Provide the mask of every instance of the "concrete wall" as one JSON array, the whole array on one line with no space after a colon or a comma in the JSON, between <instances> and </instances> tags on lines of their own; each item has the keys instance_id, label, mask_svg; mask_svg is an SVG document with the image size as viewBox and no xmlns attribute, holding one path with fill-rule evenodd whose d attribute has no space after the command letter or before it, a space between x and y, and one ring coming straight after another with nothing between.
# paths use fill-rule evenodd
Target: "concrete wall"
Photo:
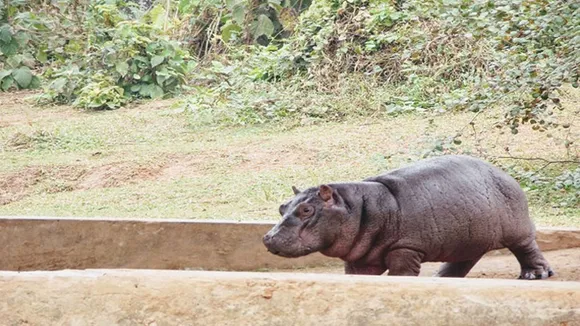
<instances>
[{"instance_id":1,"label":"concrete wall","mask_svg":"<svg viewBox=\"0 0 580 326\"><path fill-rule=\"evenodd\" d=\"M0 272L0 313L2 325L257 325L350 325L580 325L580 283L535 281L468 279L451 279L298 274L281 274L132 270L30 272L24 273Z\"/></svg>"},{"instance_id":2,"label":"concrete wall","mask_svg":"<svg viewBox=\"0 0 580 326\"><path fill-rule=\"evenodd\" d=\"M272 268L288 268L320 265L332 261L319 254L297 259L285 259L269 254L260 239L271 227L271 223L201 222L186 220L132 220L110 219L36 218L0 218L0 270L12 270L16 271L41 270L107 268L164 269L223 270L252 270Z\"/></svg>"},{"instance_id":3,"label":"concrete wall","mask_svg":"<svg viewBox=\"0 0 580 326\"><path fill-rule=\"evenodd\" d=\"M274 225L270 222L259 222L251 223L220 221L164 220L142 220L79 218L48 218L0 217L0 270L10 270L14 271L107 268L164 269L225 270L243 271L276 268L310 267L342 263L337 259L332 259L316 254L297 259L280 258L267 252L261 241L263 235ZM538 231L539 246L544 250L580 247L580 229L542 229Z\"/></svg>"}]
</instances>

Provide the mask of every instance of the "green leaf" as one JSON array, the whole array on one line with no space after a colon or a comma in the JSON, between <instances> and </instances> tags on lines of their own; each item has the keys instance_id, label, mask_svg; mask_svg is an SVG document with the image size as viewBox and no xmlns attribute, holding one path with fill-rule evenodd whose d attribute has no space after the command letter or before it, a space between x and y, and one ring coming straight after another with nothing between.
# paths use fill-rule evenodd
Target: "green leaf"
<instances>
[{"instance_id":1,"label":"green leaf","mask_svg":"<svg viewBox=\"0 0 580 326\"><path fill-rule=\"evenodd\" d=\"M41 83L40 79L36 76L33 76L31 82L29 86L30 89L36 89L40 88L41 84Z\"/></svg>"},{"instance_id":2,"label":"green leaf","mask_svg":"<svg viewBox=\"0 0 580 326\"><path fill-rule=\"evenodd\" d=\"M180 0L178 7L178 11L182 14L190 11L193 6L199 1L195 0Z\"/></svg>"},{"instance_id":3,"label":"green leaf","mask_svg":"<svg viewBox=\"0 0 580 326\"><path fill-rule=\"evenodd\" d=\"M49 88L58 92L62 92L67 83L67 79L63 77L61 77L56 79L50 84Z\"/></svg>"},{"instance_id":4,"label":"green leaf","mask_svg":"<svg viewBox=\"0 0 580 326\"><path fill-rule=\"evenodd\" d=\"M4 25L0 27L0 41L7 43L11 42L12 38L12 35L10 31L10 26L8 25Z\"/></svg>"},{"instance_id":5,"label":"green leaf","mask_svg":"<svg viewBox=\"0 0 580 326\"><path fill-rule=\"evenodd\" d=\"M143 97L150 97L151 91L151 85L149 84L141 84L141 86L139 90L139 94Z\"/></svg>"},{"instance_id":6,"label":"green leaf","mask_svg":"<svg viewBox=\"0 0 580 326\"><path fill-rule=\"evenodd\" d=\"M263 35L270 36L273 34L274 30L274 26L272 22L266 15L262 14L258 17L258 18L257 22L256 22L253 35L255 39Z\"/></svg>"},{"instance_id":7,"label":"green leaf","mask_svg":"<svg viewBox=\"0 0 580 326\"><path fill-rule=\"evenodd\" d=\"M10 70L1 70L0 73L0 81L1 81L7 76L11 75L12 71Z\"/></svg>"},{"instance_id":8,"label":"green leaf","mask_svg":"<svg viewBox=\"0 0 580 326\"><path fill-rule=\"evenodd\" d=\"M127 62L117 62L117 63L115 66L116 71L123 77L124 77L127 75L129 68L129 66Z\"/></svg>"},{"instance_id":9,"label":"green leaf","mask_svg":"<svg viewBox=\"0 0 580 326\"><path fill-rule=\"evenodd\" d=\"M227 43L231 38L232 34L233 34L237 32L241 32L241 27L235 24L227 24L222 27L222 31L221 36L223 41Z\"/></svg>"},{"instance_id":10,"label":"green leaf","mask_svg":"<svg viewBox=\"0 0 580 326\"><path fill-rule=\"evenodd\" d=\"M163 56L153 56L151 59L151 67L153 68L157 66L162 63L165 59L165 57Z\"/></svg>"},{"instance_id":11,"label":"green leaf","mask_svg":"<svg viewBox=\"0 0 580 326\"><path fill-rule=\"evenodd\" d=\"M242 0L226 0L226 4L227 8L231 10L235 9L236 6L244 5L244 1Z\"/></svg>"},{"instance_id":12,"label":"green leaf","mask_svg":"<svg viewBox=\"0 0 580 326\"><path fill-rule=\"evenodd\" d=\"M0 44L0 53L4 54L4 55L9 57L15 55L17 52L19 47L17 42L13 37L10 42L6 43Z\"/></svg>"},{"instance_id":13,"label":"green leaf","mask_svg":"<svg viewBox=\"0 0 580 326\"><path fill-rule=\"evenodd\" d=\"M26 88L30 85L33 76L31 70L27 67L21 67L13 71L12 75L17 83L21 88Z\"/></svg>"},{"instance_id":14,"label":"green leaf","mask_svg":"<svg viewBox=\"0 0 580 326\"><path fill-rule=\"evenodd\" d=\"M6 64L10 67L13 68L17 68L21 66L22 60L22 56L20 55L13 55L15 56L11 56L6 60Z\"/></svg>"},{"instance_id":15,"label":"green leaf","mask_svg":"<svg viewBox=\"0 0 580 326\"><path fill-rule=\"evenodd\" d=\"M147 58L146 57L137 55L133 57L134 60L140 62L147 64L149 62Z\"/></svg>"},{"instance_id":16,"label":"green leaf","mask_svg":"<svg viewBox=\"0 0 580 326\"><path fill-rule=\"evenodd\" d=\"M163 86L163 83L167 80L171 78L171 76L167 68L163 67L162 69L156 72L156 78L158 85Z\"/></svg>"},{"instance_id":17,"label":"green leaf","mask_svg":"<svg viewBox=\"0 0 580 326\"><path fill-rule=\"evenodd\" d=\"M146 85L142 85L140 91L139 89L139 94L144 97L148 97L153 99L161 97L165 94L163 90L160 86L152 84L144 84Z\"/></svg>"},{"instance_id":18,"label":"green leaf","mask_svg":"<svg viewBox=\"0 0 580 326\"><path fill-rule=\"evenodd\" d=\"M235 22L239 25L242 25L244 22L246 13L246 9L245 5L242 3L233 7L232 12L232 17Z\"/></svg>"},{"instance_id":19,"label":"green leaf","mask_svg":"<svg viewBox=\"0 0 580 326\"><path fill-rule=\"evenodd\" d=\"M152 25L156 28L160 29L163 28L165 20L165 10L163 6L162 5L158 5L153 8L150 11L149 15L151 19Z\"/></svg>"},{"instance_id":20,"label":"green leaf","mask_svg":"<svg viewBox=\"0 0 580 326\"><path fill-rule=\"evenodd\" d=\"M150 97L153 99L159 98L163 97L164 93L163 89L160 86L156 85L151 85Z\"/></svg>"},{"instance_id":21,"label":"green leaf","mask_svg":"<svg viewBox=\"0 0 580 326\"><path fill-rule=\"evenodd\" d=\"M36 54L36 58L39 62L43 64L47 62L48 58L47 57L47 47L48 46L44 45L40 47L39 47Z\"/></svg>"},{"instance_id":22,"label":"green leaf","mask_svg":"<svg viewBox=\"0 0 580 326\"><path fill-rule=\"evenodd\" d=\"M1 80L3 81L0 84L0 89L1 87L2 91L6 91L12 86L14 82L14 78L13 80L12 76L10 76Z\"/></svg>"}]
</instances>

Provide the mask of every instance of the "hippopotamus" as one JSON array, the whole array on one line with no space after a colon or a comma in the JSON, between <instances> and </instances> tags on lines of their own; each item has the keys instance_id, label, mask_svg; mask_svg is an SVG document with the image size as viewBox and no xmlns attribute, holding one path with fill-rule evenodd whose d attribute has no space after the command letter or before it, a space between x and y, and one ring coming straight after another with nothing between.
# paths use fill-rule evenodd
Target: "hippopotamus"
<instances>
[{"instance_id":1,"label":"hippopotamus","mask_svg":"<svg viewBox=\"0 0 580 326\"><path fill-rule=\"evenodd\" d=\"M324 184L301 191L292 186L295 196L278 208L282 218L263 238L263 242L269 252L284 257L298 257L318 252L330 257L337 257L345 261L345 274L382 275L386 270L390 276L418 276L422 262L443 262L435 277L465 277L486 252L507 247L515 256L521 266L520 279L542 279L552 276L554 272L538 247L535 237L535 228L529 216L526 196L516 180L500 169L480 159L462 155L446 155L420 161L362 181Z\"/></svg>"}]
</instances>

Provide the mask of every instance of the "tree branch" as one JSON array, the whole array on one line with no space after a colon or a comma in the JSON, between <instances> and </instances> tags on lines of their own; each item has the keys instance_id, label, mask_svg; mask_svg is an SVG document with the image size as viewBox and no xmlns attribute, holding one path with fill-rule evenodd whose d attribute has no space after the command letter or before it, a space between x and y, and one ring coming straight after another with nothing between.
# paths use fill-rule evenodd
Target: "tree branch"
<instances>
[{"instance_id":1,"label":"tree branch","mask_svg":"<svg viewBox=\"0 0 580 326\"><path fill-rule=\"evenodd\" d=\"M497 156L494 158L503 159L514 159L518 160L535 161L541 161L550 164L580 164L580 161L572 160L556 160L554 161L539 157L520 157L509 155L511 156Z\"/></svg>"}]
</instances>

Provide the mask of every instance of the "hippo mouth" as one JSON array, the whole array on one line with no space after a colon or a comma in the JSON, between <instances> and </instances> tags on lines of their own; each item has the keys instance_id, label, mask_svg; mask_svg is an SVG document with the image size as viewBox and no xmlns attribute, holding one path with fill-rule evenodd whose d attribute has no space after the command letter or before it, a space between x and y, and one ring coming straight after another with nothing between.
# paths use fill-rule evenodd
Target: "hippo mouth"
<instances>
[{"instance_id":1,"label":"hippo mouth","mask_svg":"<svg viewBox=\"0 0 580 326\"><path fill-rule=\"evenodd\" d=\"M307 246L300 249L302 250L298 250L290 252L282 251L275 248L273 248L267 247L267 251L275 255L287 258L295 258L305 256L313 252L313 251L310 247Z\"/></svg>"},{"instance_id":2,"label":"hippo mouth","mask_svg":"<svg viewBox=\"0 0 580 326\"><path fill-rule=\"evenodd\" d=\"M267 249L267 251L275 255L288 258L294 258L307 255L315 251L311 245L307 245L299 234L299 230L295 229L289 230L283 228L281 233L280 230L277 226L263 236L263 243Z\"/></svg>"}]
</instances>

